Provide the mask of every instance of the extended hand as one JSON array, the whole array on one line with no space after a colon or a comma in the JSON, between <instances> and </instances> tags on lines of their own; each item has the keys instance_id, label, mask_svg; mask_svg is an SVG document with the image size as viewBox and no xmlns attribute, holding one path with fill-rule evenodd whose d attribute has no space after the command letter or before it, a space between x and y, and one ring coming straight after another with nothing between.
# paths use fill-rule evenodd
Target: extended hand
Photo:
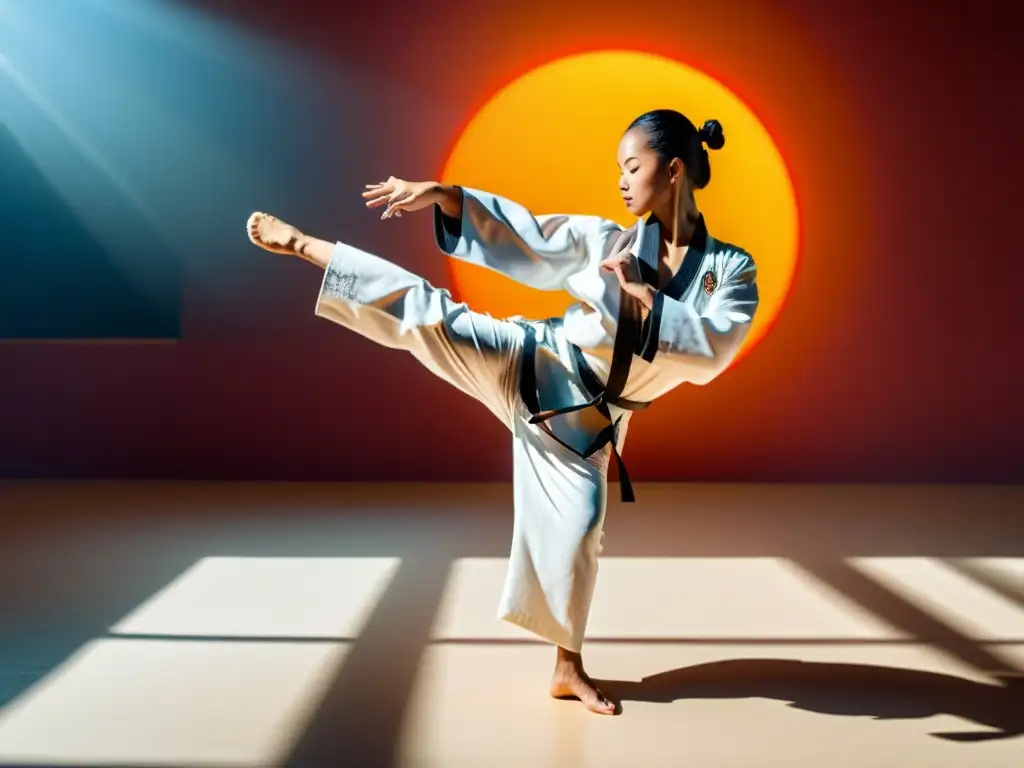
<instances>
[{"instance_id":1,"label":"extended hand","mask_svg":"<svg viewBox=\"0 0 1024 768\"><path fill-rule=\"evenodd\" d=\"M368 208L375 208L384 205L388 205L380 218L385 219L400 215L404 211L410 212L426 208L435 202L431 193L438 185L434 182L412 182L399 179L392 176L386 181L375 184L366 184L366 191L362 194Z\"/></svg>"},{"instance_id":2,"label":"extended hand","mask_svg":"<svg viewBox=\"0 0 1024 768\"><path fill-rule=\"evenodd\" d=\"M628 252L614 255L602 262L600 266L603 271L609 271L615 273L623 290L628 294L636 298L649 310L653 308L655 291L653 287L643 282L640 275L639 264L634 256Z\"/></svg>"}]
</instances>

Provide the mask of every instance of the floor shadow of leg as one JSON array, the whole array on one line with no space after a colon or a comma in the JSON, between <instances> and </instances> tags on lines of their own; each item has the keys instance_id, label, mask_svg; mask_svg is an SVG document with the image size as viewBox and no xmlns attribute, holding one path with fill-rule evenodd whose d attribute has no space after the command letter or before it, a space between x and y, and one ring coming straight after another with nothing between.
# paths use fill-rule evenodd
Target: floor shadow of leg
<instances>
[{"instance_id":1,"label":"floor shadow of leg","mask_svg":"<svg viewBox=\"0 0 1024 768\"><path fill-rule=\"evenodd\" d=\"M684 699L762 698L778 700L798 709L823 714L872 717L879 720L921 718L944 714L952 715L991 729L985 732L934 733L935 738L966 742L1010 738L1024 735L1024 681L1013 677L1005 679L1002 685L980 683L954 676L922 671L857 664L826 663L776 659L739 659L697 665L673 670L643 678L640 682L602 680L598 683L618 702L635 701L669 703Z\"/></svg>"}]
</instances>

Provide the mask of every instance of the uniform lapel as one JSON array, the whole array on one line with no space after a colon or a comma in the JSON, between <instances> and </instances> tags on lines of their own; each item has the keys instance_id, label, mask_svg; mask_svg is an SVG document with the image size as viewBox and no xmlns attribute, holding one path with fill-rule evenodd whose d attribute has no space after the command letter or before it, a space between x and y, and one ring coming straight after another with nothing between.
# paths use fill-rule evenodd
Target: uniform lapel
<instances>
[{"instance_id":1,"label":"uniform lapel","mask_svg":"<svg viewBox=\"0 0 1024 768\"><path fill-rule=\"evenodd\" d=\"M638 260L640 268L641 277L645 283L656 287L658 283L658 246L660 235L660 227L656 220L651 216L644 220L638 220L636 225L638 230L637 237L634 242L631 252Z\"/></svg>"},{"instance_id":2,"label":"uniform lapel","mask_svg":"<svg viewBox=\"0 0 1024 768\"><path fill-rule=\"evenodd\" d=\"M689 288L697 277L711 243L711 239L707 232L705 221L702 214L699 219L685 256L679 269L663 290L668 297L679 300L685 296Z\"/></svg>"}]
</instances>

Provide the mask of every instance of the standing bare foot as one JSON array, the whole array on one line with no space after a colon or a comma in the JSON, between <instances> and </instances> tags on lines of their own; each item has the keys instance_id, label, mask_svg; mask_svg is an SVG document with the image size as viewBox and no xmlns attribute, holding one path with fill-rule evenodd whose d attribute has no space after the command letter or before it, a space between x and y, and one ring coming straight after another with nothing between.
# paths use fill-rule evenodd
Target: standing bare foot
<instances>
[{"instance_id":1,"label":"standing bare foot","mask_svg":"<svg viewBox=\"0 0 1024 768\"><path fill-rule=\"evenodd\" d=\"M611 715L616 714L616 706L594 683L584 670L581 655L559 647L555 670L550 683L550 696L560 699L578 699L589 710L598 714Z\"/></svg>"},{"instance_id":2,"label":"standing bare foot","mask_svg":"<svg viewBox=\"0 0 1024 768\"><path fill-rule=\"evenodd\" d=\"M302 255L301 248L304 238L303 233L293 226L282 221L274 216L260 212L254 212L247 221L247 232L251 241L258 246L272 252L285 255Z\"/></svg>"}]
</instances>

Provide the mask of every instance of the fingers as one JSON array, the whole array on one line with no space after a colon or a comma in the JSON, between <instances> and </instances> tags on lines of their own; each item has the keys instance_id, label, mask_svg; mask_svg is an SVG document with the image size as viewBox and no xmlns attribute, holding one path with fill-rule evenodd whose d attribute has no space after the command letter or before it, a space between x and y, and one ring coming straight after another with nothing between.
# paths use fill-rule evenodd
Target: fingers
<instances>
[{"instance_id":1,"label":"fingers","mask_svg":"<svg viewBox=\"0 0 1024 768\"><path fill-rule=\"evenodd\" d=\"M366 204L367 208L374 208L390 204L394 201L396 193L392 191L390 192L383 192L377 196L367 200Z\"/></svg>"},{"instance_id":2,"label":"fingers","mask_svg":"<svg viewBox=\"0 0 1024 768\"><path fill-rule=\"evenodd\" d=\"M375 183L365 185L365 190L362 194L363 198L374 197L385 194L391 193L405 185L403 181L392 176L387 179L387 180Z\"/></svg>"},{"instance_id":3,"label":"fingers","mask_svg":"<svg viewBox=\"0 0 1024 768\"><path fill-rule=\"evenodd\" d=\"M390 182L381 182L374 184L366 184L366 189L362 194L368 208L378 207L387 203L389 196L393 195L396 191L396 186Z\"/></svg>"},{"instance_id":4,"label":"fingers","mask_svg":"<svg viewBox=\"0 0 1024 768\"><path fill-rule=\"evenodd\" d=\"M613 256L601 262L600 267L605 271L614 271L618 268L622 267L624 263L624 258L617 256Z\"/></svg>"},{"instance_id":5,"label":"fingers","mask_svg":"<svg viewBox=\"0 0 1024 768\"><path fill-rule=\"evenodd\" d=\"M388 180L372 184L366 184L362 196L366 202L366 207L370 209L387 206L381 216L382 220L401 216L402 211L407 209L408 205L416 200L418 196L415 191L410 189L411 184L390 176Z\"/></svg>"},{"instance_id":6,"label":"fingers","mask_svg":"<svg viewBox=\"0 0 1024 768\"><path fill-rule=\"evenodd\" d=\"M392 177L386 182L375 184L366 185L367 189L361 195L367 200L366 206L371 209L386 205L389 207L382 213L381 219L389 218L400 213L401 207L407 204L416 198L415 193L408 188L408 184Z\"/></svg>"},{"instance_id":7,"label":"fingers","mask_svg":"<svg viewBox=\"0 0 1024 768\"><path fill-rule=\"evenodd\" d=\"M402 210L410 203L416 199L416 194L408 191L395 192L391 197L391 201L388 207L384 212L381 217L383 219L391 218L393 216L399 216Z\"/></svg>"},{"instance_id":8,"label":"fingers","mask_svg":"<svg viewBox=\"0 0 1024 768\"><path fill-rule=\"evenodd\" d=\"M380 182L378 183L365 185L365 190L362 194L363 197L372 197L382 193L385 194L394 190L387 182Z\"/></svg>"},{"instance_id":9,"label":"fingers","mask_svg":"<svg viewBox=\"0 0 1024 768\"><path fill-rule=\"evenodd\" d=\"M384 185L379 185L368 189L361 195L366 201L367 208L374 208L389 202L389 197L394 193L394 189Z\"/></svg>"},{"instance_id":10,"label":"fingers","mask_svg":"<svg viewBox=\"0 0 1024 768\"><path fill-rule=\"evenodd\" d=\"M630 295L637 296L636 289L636 284L631 281L626 275L622 264L618 264L614 269L614 271L621 288Z\"/></svg>"}]
</instances>

